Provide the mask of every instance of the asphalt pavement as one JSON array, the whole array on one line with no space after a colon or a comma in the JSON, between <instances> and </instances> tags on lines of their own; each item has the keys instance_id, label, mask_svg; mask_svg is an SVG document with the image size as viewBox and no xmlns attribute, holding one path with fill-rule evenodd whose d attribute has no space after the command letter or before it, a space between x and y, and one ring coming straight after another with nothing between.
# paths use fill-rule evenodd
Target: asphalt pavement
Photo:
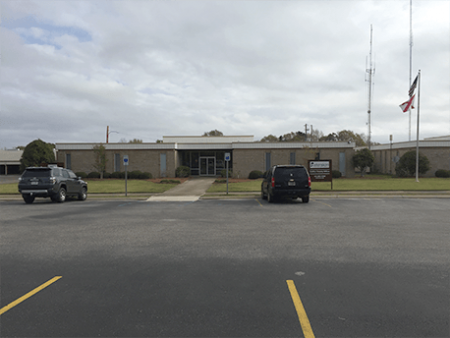
<instances>
[{"instance_id":1,"label":"asphalt pavement","mask_svg":"<svg viewBox=\"0 0 450 338\"><path fill-rule=\"evenodd\" d=\"M0 201L1 309L55 277L61 277L29 298L2 313L0 319L1 337L253 337L307 337L287 281L293 281L315 337L448 337L450 312L449 246L450 238L448 215L450 200L433 198L421 199L386 198L381 197L368 200L359 198L313 198L308 204L289 200L271 204L258 198L239 200L199 200L195 202L150 202L124 199L75 201L57 204L42 199L29 206L20 200Z\"/></svg>"}]
</instances>

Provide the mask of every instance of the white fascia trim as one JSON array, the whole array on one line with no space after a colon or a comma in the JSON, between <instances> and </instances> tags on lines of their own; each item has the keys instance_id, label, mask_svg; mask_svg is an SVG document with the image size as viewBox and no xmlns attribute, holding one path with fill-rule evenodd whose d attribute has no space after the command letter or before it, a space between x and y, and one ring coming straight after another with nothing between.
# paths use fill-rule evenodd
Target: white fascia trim
<instances>
[{"instance_id":1,"label":"white fascia trim","mask_svg":"<svg viewBox=\"0 0 450 338\"><path fill-rule=\"evenodd\" d=\"M144 143L138 144L116 143L102 143L106 150L173 150L177 148L175 143ZM99 143L58 143L55 145L57 150L92 150L94 146L101 144Z\"/></svg>"},{"instance_id":2,"label":"white fascia trim","mask_svg":"<svg viewBox=\"0 0 450 338\"><path fill-rule=\"evenodd\" d=\"M349 143L347 142L314 142L316 143L305 142L301 143L297 142L284 142L268 143L262 142L260 143L256 142L251 144L245 143L233 143L233 149L292 149L315 148L323 149L332 148L343 148L352 149L356 146L354 142Z\"/></svg>"},{"instance_id":3,"label":"white fascia trim","mask_svg":"<svg viewBox=\"0 0 450 338\"><path fill-rule=\"evenodd\" d=\"M446 147L450 148L450 141L419 141L419 148L439 148ZM416 148L418 142L414 141L407 142L395 143L392 144L392 149L397 149ZM382 150L390 150L391 148L390 144L385 144L381 145L376 145L371 147L372 152L373 151ZM362 146L361 148L357 148L356 150L362 149Z\"/></svg>"}]
</instances>

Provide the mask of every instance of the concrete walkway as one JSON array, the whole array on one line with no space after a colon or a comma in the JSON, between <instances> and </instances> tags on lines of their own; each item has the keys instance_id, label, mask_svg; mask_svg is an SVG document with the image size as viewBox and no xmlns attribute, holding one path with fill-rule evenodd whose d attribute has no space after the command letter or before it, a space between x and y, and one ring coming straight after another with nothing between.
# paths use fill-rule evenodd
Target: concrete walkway
<instances>
[{"instance_id":1,"label":"concrete walkway","mask_svg":"<svg viewBox=\"0 0 450 338\"><path fill-rule=\"evenodd\" d=\"M212 185L216 178L196 178L194 179L190 179L179 185L159 195L154 195L147 199L148 202L167 201L175 201L188 202L197 201L201 196L205 194L208 188Z\"/></svg>"}]
</instances>

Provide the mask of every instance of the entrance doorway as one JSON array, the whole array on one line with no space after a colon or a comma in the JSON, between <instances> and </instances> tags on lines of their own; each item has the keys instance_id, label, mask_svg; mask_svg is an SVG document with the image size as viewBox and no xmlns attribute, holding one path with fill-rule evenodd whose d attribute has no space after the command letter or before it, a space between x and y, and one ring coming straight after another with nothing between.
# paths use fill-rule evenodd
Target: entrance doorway
<instances>
[{"instance_id":1,"label":"entrance doorway","mask_svg":"<svg viewBox=\"0 0 450 338\"><path fill-rule=\"evenodd\" d=\"M200 162L200 176L214 176L216 171L216 161L215 157L201 157L199 158Z\"/></svg>"}]
</instances>

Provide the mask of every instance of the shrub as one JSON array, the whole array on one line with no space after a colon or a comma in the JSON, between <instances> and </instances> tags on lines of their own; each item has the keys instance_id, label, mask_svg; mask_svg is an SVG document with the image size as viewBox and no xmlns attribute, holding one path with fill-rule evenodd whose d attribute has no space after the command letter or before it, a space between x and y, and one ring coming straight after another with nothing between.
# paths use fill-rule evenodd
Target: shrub
<instances>
[{"instance_id":1,"label":"shrub","mask_svg":"<svg viewBox=\"0 0 450 338\"><path fill-rule=\"evenodd\" d=\"M139 179L149 179L153 178L152 174L148 172L144 172L139 175Z\"/></svg>"},{"instance_id":2,"label":"shrub","mask_svg":"<svg viewBox=\"0 0 450 338\"><path fill-rule=\"evenodd\" d=\"M264 174L260 171L258 170L254 170L250 172L248 178L251 179L257 179L262 177L263 175Z\"/></svg>"},{"instance_id":3,"label":"shrub","mask_svg":"<svg viewBox=\"0 0 450 338\"><path fill-rule=\"evenodd\" d=\"M221 177L226 177L226 169L222 169L224 170L221 170L220 175L221 173ZM228 177L231 178L232 176L232 171L230 170L228 170Z\"/></svg>"},{"instance_id":4,"label":"shrub","mask_svg":"<svg viewBox=\"0 0 450 338\"><path fill-rule=\"evenodd\" d=\"M87 177L87 174L84 172L77 172L74 174L78 177L85 178Z\"/></svg>"},{"instance_id":5,"label":"shrub","mask_svg":"<svg viewBox=\"0 0 450 338\"><path fill-rule=\"evenodd\" d=\"M111 178L111 173L105 172L103 174L103 178Z\"/></svg>"},{"instance_id":6,"label":"shrub","mask_svg":"<svg viewBox=\"0 0 450 338\"><path fill-rule=\"evenodd\" d=\"M440 169L436 171L435 176L437 177L446 178L450 177L450 170L449 170Z\"/></svg>"},{"instance_id":7,"label":"shrub","mask_svg":"<svg viewBox=\"0 0 450 338\"><path fill-rule=\"evenodd\" d=\"M215 183L226 183L226 179L217 179L216 178Z\"/></svg>"},{"instance_id":8,"label":"shrub","mask_svg":"<svg viewBox=\"0 0 450 338\"><path fill-rule=\"evenodd\" d=\"M339 170L333 170L332 173L332 178L337 179L337 178L341 178L342 174Z\"/></svg>"},{"instance_id":9,"label":"shrub","mask_svg":"<svg viewBox=\"0 0 450 338\"><path fill-rule=\"evenodd\" d=\"M127 173L127 178L130 179L139 179L139 177L142 173L141 171L137 170L133 171Z\"/></svg>"},{"instance_id":10,"label":"shrub","mask_svg":"<svg viewBox=\"0 0 450 338\"><path fill-rule=\"evenodd\" d=\"M122 178L121 175L123 173L119 172L114 172L112 173L110 178L114 178L117 179Z\"/></svg>"},{"instance_id":11,"label":"shrub","mask_svg":"<svg viewBox=\"0 0 450 338\"><path fill-rule=\"evenodd\" d=\"M88 174L87 177L88 178L100 178L100 173L98 172L92 172Z\"/></svg>"},{"instance_id":12,"label":"shrub","mask_svg":"<svg viewBox=\"0 0 450 338\"><path fill-rule=\"evenodd\" d=\"M414 177L416 169L416 150L412 150L405 153L400 159L396 166L396 172L397 176L401 177L405 177L409 175ZM419 153L419 174L425 174L430 168L429 161L427 157Z\"/></svg>"},{"instance_id":13,"label":"shrub","mask_svg":"<svg viewBox=\"0 0 450 338\"><path fill-rule=\"evenodd\" d=\"M176 177L181 177L181 178L185 177L189 177L190 175L190 168L186 166L179 166L176 170Z\"/></svg>"}]
</instances>

